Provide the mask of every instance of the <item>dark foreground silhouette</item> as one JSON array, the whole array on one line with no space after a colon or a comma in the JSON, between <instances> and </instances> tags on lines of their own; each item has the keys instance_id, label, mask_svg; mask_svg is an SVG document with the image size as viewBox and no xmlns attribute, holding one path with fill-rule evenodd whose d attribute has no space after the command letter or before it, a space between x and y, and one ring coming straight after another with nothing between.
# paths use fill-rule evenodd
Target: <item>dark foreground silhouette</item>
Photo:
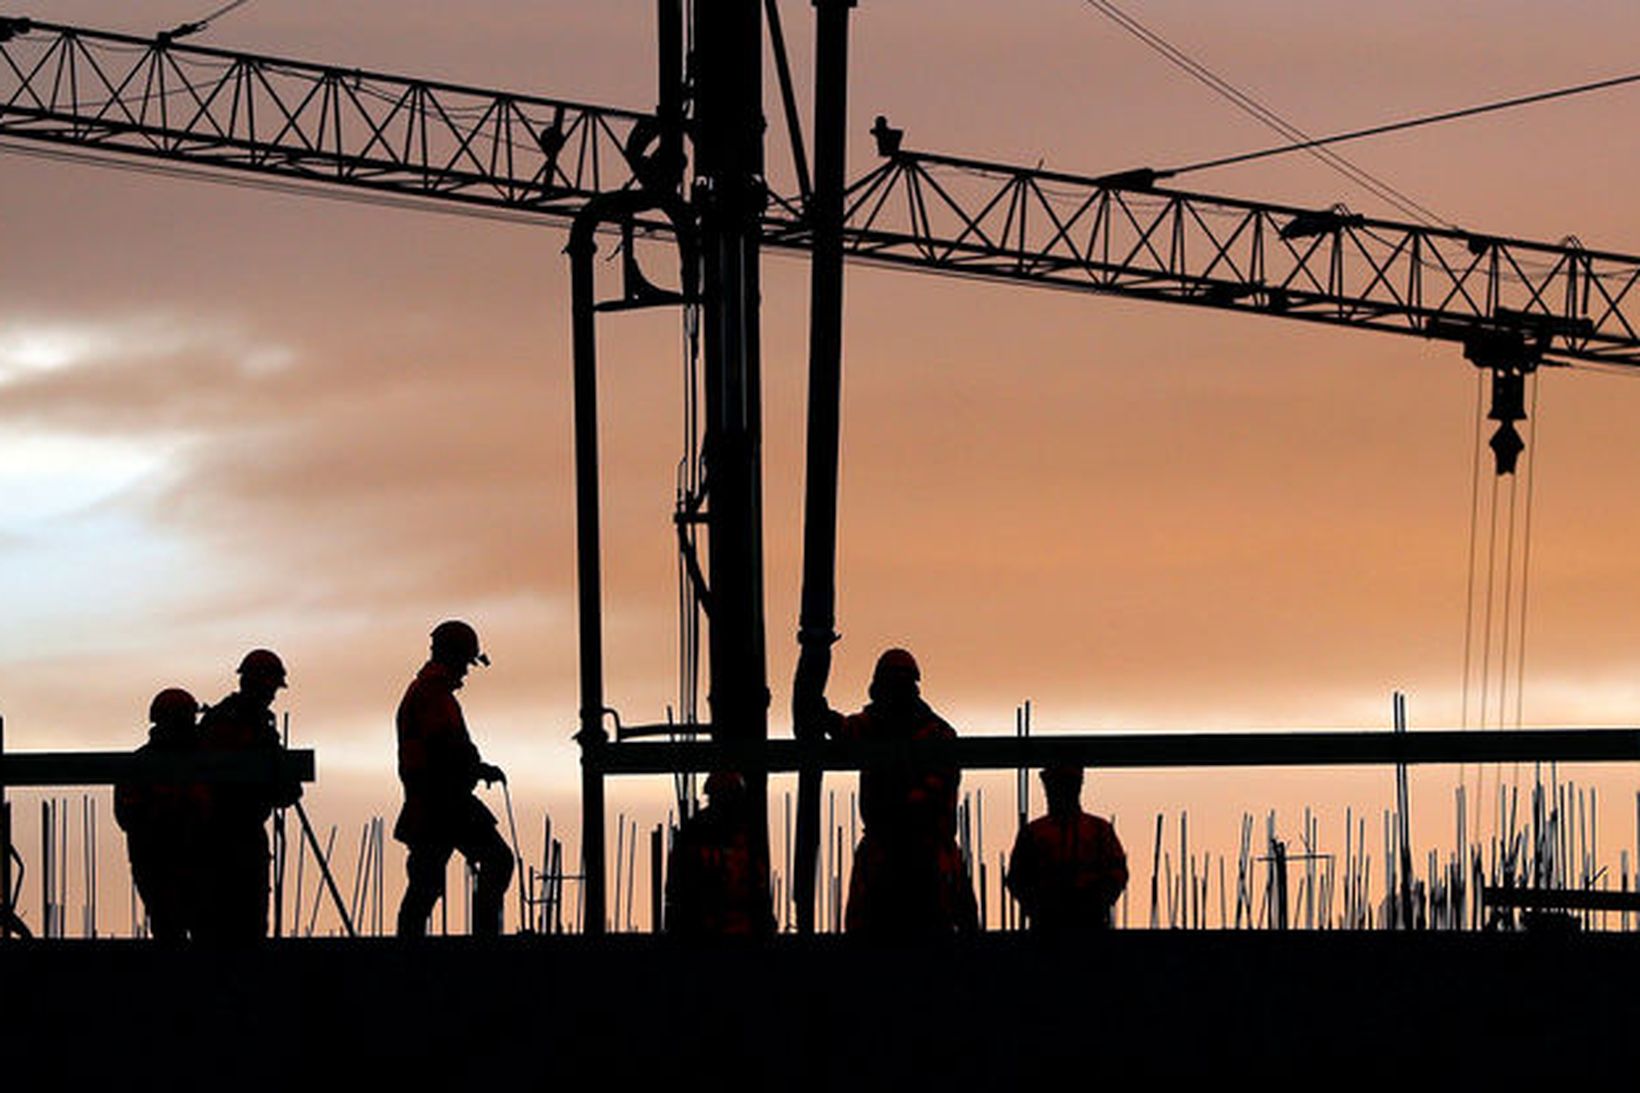
<instances>
[{"instance_id":1,"label":"dark foreground silhouette","mask_svg":"<svg viewBox=\"0 0 1640 1093\"><path fill-rule=\"evenodd\" d=\"M1064 1088L1067 1081L1124 1089L1137 1077L1184 1078L1308 1085L1340 1073L1406 1090L1452 1081L1452 1089L1519 1088L1522 1079L1619 1077L1631 1069L1640 951L1630 936L1106 931L1065 946L1025 934L980 934L919 943L878 943L844 935L701 945L648 936L271 942L224 949L123 941L0 944L0 1010L9 1074L52 1078L52 1088L254 1088L317 1089L407 1081L406 1088L539 1088L966 1089Z\"/></svg>"}]
</instances>

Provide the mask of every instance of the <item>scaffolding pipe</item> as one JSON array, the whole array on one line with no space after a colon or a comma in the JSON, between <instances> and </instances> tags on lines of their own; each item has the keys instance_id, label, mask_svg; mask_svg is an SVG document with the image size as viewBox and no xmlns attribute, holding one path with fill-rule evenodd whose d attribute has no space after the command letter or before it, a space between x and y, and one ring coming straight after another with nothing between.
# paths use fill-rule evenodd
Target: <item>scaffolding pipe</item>
<instances>
[{"instance_id":1,"label":"scaffolding pipe","mask_svg":"<svg viewBox=\"0 0 1640 1093\"><path fill-rule=\"evenodd\" d=\"M813 232L809 356L809 382L803 570L799 631L800 656L809 655L830 668L824 654L835 641L835 585L844 280L842 235L845 180L849 14L856 0L815 0L817 28L815 112L815 188L808 210ZM791 881L798 932L813 933L816 866L819 844L819 814L823 775L819 766L809 762L799 771L796 854ZM821 669L812 682L823 694L829 672ZM806 727L798 723L796 733L802 738Z\"/></svg>"}]
</instances>

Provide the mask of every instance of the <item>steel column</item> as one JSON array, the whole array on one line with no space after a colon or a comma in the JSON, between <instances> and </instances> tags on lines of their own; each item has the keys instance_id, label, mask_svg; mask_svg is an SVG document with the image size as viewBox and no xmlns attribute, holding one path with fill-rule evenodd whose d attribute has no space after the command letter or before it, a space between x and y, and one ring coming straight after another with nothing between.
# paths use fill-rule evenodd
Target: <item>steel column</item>
<instances>
[{"instance_id":1,"label":"steel column","mask_svg":"<svg viewBox=\"0 0 1640 1093\"><path fill-rule=\"evenodd\" d=\"M798 638L801 653L830 668L824 653L835 640L835 585L844 280L842 231L845 181L849 17L856 0L815 0L817 28L815 113L815 183L808 216L813 228L809 355L809 382L803 576ZM795 856L791 881L798 932L813 933L816 869L819 848L822 775L819 767L808 765L799 774ZM828 672L822 667L800 685L825 687Z\"/></svg>"},{"instance_id":2,"label":"steel column","mask_svg":"<svg viewBox=\"0 0 1640 1093\"><path fill-rule=\"evenodd\" d=\"M600 935L605 927L604 786L597 759L609 740L603 726L604 706L602 642L599 471L598 458L597 363L594 259L596 255L595 232L602 218L591 206L577 218L567 250L571 261L571 282L577 535L577 576L580 704L578 741L582 748L582 850L585 904L584 931Z\"/></svg>"},{"instance_id":3,"label":"steel column","mask_svg":"<svg viewBox=\"0 0 1640 1093\"><path fill-rule=\"evenodd\" d=\"M760 233L766 194L763 178L762 11L761 0L710 0L695 6L695 203L699 219L703 265L706 429L703 452L708 493L709 575L712 603L709 631L709 704L713 738L724 743L766 741L768 694L765 655L761 478L760 301ZM747 778L756 812L755 829L766 839L766 779L754 773Z\"/></svg>"}]
</instances>

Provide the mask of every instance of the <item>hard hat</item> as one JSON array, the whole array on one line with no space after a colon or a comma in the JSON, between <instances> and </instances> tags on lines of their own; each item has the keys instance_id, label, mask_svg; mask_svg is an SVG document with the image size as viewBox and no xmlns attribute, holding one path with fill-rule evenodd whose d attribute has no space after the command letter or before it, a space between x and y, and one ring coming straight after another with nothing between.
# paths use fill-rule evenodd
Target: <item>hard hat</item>
<instances>
[{"instance_id":1,"label":"hard hat","mask_svg":"<svg viewBox=\"0 0 1640 1093\"><path fill-rule=\"evenodd\" d=\"M480 649L479 640L475 630L466 622L458 620L447 620L437 625L431 633L432 649L435 657L446 653L468 664L490 665L490 660Z\"/></svg>"},{"instance_id":2,"label":"hard hat","mask_svg":"<svg viewBox=\"0 0 1640 1093\"><path fill-rule=\"evenodd\" d=\"M286 681L286 669L278 655L267 649L255 649L245 655L238 668L238 674L242 677L246 676L275 682L279 686L284 686Z\"/></svg>"},{"instance_id":3,"label":"hard hat","mask_svg":"<svg viewBox=\"0 0 1640 1093\"><path fill-rule=\"evenodd\" d=\"M910 652L902 648L891 648L881 654L876 664L873 675L873 682L878 681L889 675L908 675L912 681L920 681L920 670L916 660Z\"/></svg>"},{"instance_id":4,"label":"hard hat","mask_svg":"<svg viewBox=\"0 0 1640 1093\"><path fill-rule=\"evenodd\" d=\"M180 688L167 688L154 695L149 708L149 720L155 724L169 724L187 719L191 723L198 711L198 702L189 692Z\"/></svg>"},{"instance_id":5,"label":"hard hat","mask_svg":"<svg viewBox=\"0 0 1640 1093\"><path fill-rule=\"evenodd\" d=\"M710 797L727 791L732 792L743 791L745 787L744 779L738 772L728 771L715 771L707 777L703 790Z\"/></svg>"}]
</instances>

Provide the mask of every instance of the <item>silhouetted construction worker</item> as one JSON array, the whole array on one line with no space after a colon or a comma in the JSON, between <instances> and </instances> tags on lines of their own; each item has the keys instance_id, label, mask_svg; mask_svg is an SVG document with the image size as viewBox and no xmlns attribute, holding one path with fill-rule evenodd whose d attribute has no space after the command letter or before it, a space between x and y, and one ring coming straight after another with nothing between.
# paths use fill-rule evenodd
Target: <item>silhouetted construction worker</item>
<instances>
[{"instance_id":1,"label":"silhouetted construction worker","mask_svg":"<svg viewBox=\"0 0 1640 1093\"><path fill-rule=\"evenodd\" d=\"M500 768L483 761L471 739L456 694L472 664L489 665L473 627L455 620L440 623L431 633L431 657L410 684L397 711L398 771L406 797L395 826L394 837L408 846L408 884L398 912L397 932L400 937L422 937L434 904L444 892L446 868L452 852L458 850L478 873L474 904L474 934L500 934L504 897L514 869L513 855L497 831L495 817L472 793L478 782L506 781Z\"/></svg>"},{"instance_id":2,"label":"silhouetted construction worker","mask_svg":"<svg viewBox=\"0 0 1640 1093\"><path fill-rule=\"evenodd\" d=\"M1111 909L1129 881L1125 853L1110 822L1082 811L1080 800L1084 774L1081 766L1066 764L1046 767L1040 774L1048 801L1048 814L1033 821L1019 832L1010 857L1006 886L1019 901L1033 931L1044 933L1066 933L1109 928Z\"/></svg>"},{"instance_id":3,"label":"silhouetted construction worker","mask_svg":"<svg viewBox=\"0 0 1640 1093\"><path fill-rule=\"evenodd\" d=\"M209 813L202 845L201 897L197 936L218 940L241 941L265 937L268 929L270 849L265 824L275 808L293 804L302 794L300 783L215 782L209 787ZM238 668L239 689L205 710L199 726L203 751L247 754L279 752L282 746L271 704L278 691L286 686L286 670L279 656L268 649L256 649L246 654Z\"/></svg>"},{"instance_id":4,"label":"silhouetted construction worker","mask_svg":"<svg viewBox=\"0 0 1640 1093\"><path fill-rule=\"evenodd\" d=\"M201 840L209 799L202 783L175 780L149 781L131 778L114 786L114 812L117 823L127 833L127 848L134 883L146 910L151 935L158 940L183 940L194 931L198 905ZM199 705L189 691L170 687L156 694L149 707L150 739L135 751L138 757L165 757L197 755L202 745L196 721Z\"/></svg>"},{"instance_id":5,"label":"silhouetted construction worker","mask_svg":"<svg viewBox=\"0 0 1640 1093\"><path fill-rule=\"evenodd\" d=\"M679 826L667 861L665 926L668 933L683 936L737 935L744 936L772 934L775 926L766 871L757 867L751 824L752 816L745 780L739 773L720 771L709 776L703 788L710 803Z\"/></svg>"},{"instance_id":6,"label":"silhouetted construction worker","mask_svg":"<svg viewBox=\"0 0 1640 1093\"><path fill-rule=\"evenodd\" d=\"M955 839L960 768L948 761L925 763L909 761L869 765L860 775L860 810L864 831L855 853L844 925L849 932L901 935L938 934L977 930L977 910L967 871ZM955 739L955 731L919 697L920 669L912 654L903 649L888 649L878 659L869 691L871 702L857 714L845 716L830 709L818 684L829 666L828 650L806 647L800 659L793 703L800 732L822 732L837 739L867 742L911 742Z\"/></svg>"}]
</instances>

